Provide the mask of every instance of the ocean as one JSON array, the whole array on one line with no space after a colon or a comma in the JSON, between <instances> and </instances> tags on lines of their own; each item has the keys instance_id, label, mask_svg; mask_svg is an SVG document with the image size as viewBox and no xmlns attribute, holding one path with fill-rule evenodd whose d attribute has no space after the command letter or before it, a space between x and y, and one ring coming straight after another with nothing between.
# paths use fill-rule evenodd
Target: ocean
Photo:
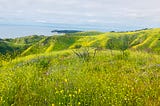
<instances>
[{"instance_id":1,"label":"ocean","mask_svg":"<svg viewBox=\"0 0 160 106\"><path fill-rule=\"evenodd\" d=\"M26 36L31 35L50 35L52 34L51 31L52 30L54 29L51 27L34 26L24 25L0 25L0 38L13 38Z\"/></svg>"},{"instance_id":2,"label":"ocean","mask_svg":"<svg viewBox=\"0 0 160 106\"><path fill-rule=\"evenodd\" d=\"M50 32L53 30L73 30L88 31L92 30L101 31L106 31L104 26L98 26L92 25L94 26L88 25L74 25L62 24L46 25L42 26L44 25L11 25L7 24L9 25L0 25L0 38L13 38L26 36L31 35L41 35L50 36L54 34Z\"/></svg>"},{"instance_id":3,"label":"ocean","mask_svg":"<svg viewBox=\"0 0 160 106\"><path fill-rule=\"evenodd\" d=\"M41 35L50 36L55 34L51 33L52 30L71 30L88 31L99 31L103 32L112 31L122 31L131 30L140 29L135 27L128 28L130 27L125 27L116 25L112 25L112 28L111 26L103 25L82 25L66 24L52 24L36 25L16 25L10 24L12 25L8 24L0 24L0 38L14 38L26 36L31 35Z\"/></svg>"}]
</instances>

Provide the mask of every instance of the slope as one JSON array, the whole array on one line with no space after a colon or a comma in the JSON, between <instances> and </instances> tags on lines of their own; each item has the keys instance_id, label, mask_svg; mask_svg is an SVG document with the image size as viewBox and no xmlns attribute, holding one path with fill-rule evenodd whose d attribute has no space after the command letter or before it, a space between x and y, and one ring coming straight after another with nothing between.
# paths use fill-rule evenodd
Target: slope
<instances>
[{"instance_id":1,"label":"slope","mask_svg":"<svg viewBox=\"0 0 160 106\"><path fill-rule=\"evenodd\" d=\"M31 36L19 38L8 40L3 40L0 45L2 49L0 51L1 53L5 53L8 51L14 51L11 49L18 46L20 48L17 50L19 50L22 56L24 56L32 54L43 53L62 50L79 48L84 46L97 48L98 47L106 49L117 50L124 50L129 49L136 50L149 51L159 53L160 51L160 28L156 28L152 29L148 29L135 31L127 32L108 32L104 33L98 32L91 31L93 32L81 32L70 34L62 35L48 36Z\"/></svg>"}]
</instances>

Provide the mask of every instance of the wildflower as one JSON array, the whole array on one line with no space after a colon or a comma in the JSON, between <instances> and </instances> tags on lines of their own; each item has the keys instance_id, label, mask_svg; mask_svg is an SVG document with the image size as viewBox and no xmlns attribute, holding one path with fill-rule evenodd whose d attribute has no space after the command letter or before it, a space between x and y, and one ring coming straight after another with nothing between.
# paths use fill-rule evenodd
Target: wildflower
<instances>
[{"instance_id":1,"label":"wildflower","mask_svg":"<svg viewBox=\"0 0 160 106\"><path fill-rule=\"evenodd\" d=\"M4 101L3 100L2 96L1 98L0 96L0 102Z\"/></svg>"},{"instance_id":2,"label":"wildflower","mask_svg":"<svg viewBox=\"0 0 160 106\"><path fill-rule=\"evenodd\" d=\"M75 94L79 93L76 91L75 91L74 90Z\"/></svg>"},{"instance_id":3,"label":"wildflower","mask_svg":"<svg viewBox=\"0 0 160 106\"><path fill-rule=\"evenodd\" d=\"M69 97L73 96L71 95L73 94L69 94Z\"/></svg>"},{"instance_id":4,"label":"wildflower","mask_svg":"<svg viewBox=\"0 0 160 106\"><path fill-rule=\"evenodd\" d=\"M53 103L52 106L55 106Z\"/></svg>"},{"instance_id":5,"label":"wildflower","mask_svg":"<svg viewBox=\"0 0 160 106\"><path fill-rule=\"evenodd\" d=\"M58 91L54 92L57 94L60 92Z\"/></svg>"},{"instance_id":6,"label":"wildflower","mask_svg":"<svg viewBox=\"0 0 160 106\"><path fill-rule=\"evenodd\" d=\"M79 105L82 103L78 102L78 106Z\"/></svg>"},{"instance_id":7,"label":"wildflower","mask_svg":"<svg viewBox=\"0 0 160 106\"><path fill-rule=\"evenodd\" d=\"M64 91L65 90L61 90L60 93L63 93Z\"/></svg>"},{"instance_id":8,"label":"wildflower","mask_svg":"<svg viewBox=\"0 0 160 106\"><path fill-rule=\"evenodd\" d=\"M80 91L82 90L78 89L78 93L82 92Z\"/></svg>"},{"instance_id":9,"label":"wildflower","mask_svg":"<svg viewBox=\"0 0 160 106\"><path fill-rule=\"evenodd\" d=\"M66 79L63 80L67 83L69 81Z\"/></svg>"}]
</instances>

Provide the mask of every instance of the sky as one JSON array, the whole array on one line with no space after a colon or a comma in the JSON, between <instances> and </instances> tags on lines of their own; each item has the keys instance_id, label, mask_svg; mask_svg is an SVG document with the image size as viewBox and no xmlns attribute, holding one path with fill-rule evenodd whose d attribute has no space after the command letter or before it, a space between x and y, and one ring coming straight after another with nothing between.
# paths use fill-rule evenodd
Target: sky
<instances>
[{"instance_id":1,"label":"sky","mask_svg":"<svg viewBox=\"0 0 160 106\"><path fill-rule=\"evenodd\" d=\"M160 27L160 0L0 0L0 24L27 24L25 25L36 24L58 23L69 24L92 24L112 26L112 27L117 26L127 26L125 27L134 26L138 28L141 27Z\"/></svg>"}]
</instances>

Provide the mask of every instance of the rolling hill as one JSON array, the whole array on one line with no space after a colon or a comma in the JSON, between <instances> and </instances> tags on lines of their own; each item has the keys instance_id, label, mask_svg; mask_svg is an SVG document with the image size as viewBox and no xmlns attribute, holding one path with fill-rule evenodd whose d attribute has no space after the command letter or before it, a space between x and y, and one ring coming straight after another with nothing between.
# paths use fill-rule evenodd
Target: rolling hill
<instances>
[{"instance_id":1,"label":"rolling hill","mask_svg":"<svg viewBox=\"0 0 160 106\"><path fill-rule=\"evenodd\" d=\"M142 50L155 52L159 53L160 49L160 28L157 28L153 29L148 29L135 31L127 32L110 32L104 33L92 31L93 32L81 32L68 34L64 35L48 36L38 36L36 35L19 38L13 39L2 39L0 42L0 52L3 54L7 52L11 52L15 51L18 52L23 56L32 54L43 53L61 50L72 49L79 47L87 46L88 47L100 47L105 49L122 50L130 49L133 50Z\"/></svg>"}]
</instances>

